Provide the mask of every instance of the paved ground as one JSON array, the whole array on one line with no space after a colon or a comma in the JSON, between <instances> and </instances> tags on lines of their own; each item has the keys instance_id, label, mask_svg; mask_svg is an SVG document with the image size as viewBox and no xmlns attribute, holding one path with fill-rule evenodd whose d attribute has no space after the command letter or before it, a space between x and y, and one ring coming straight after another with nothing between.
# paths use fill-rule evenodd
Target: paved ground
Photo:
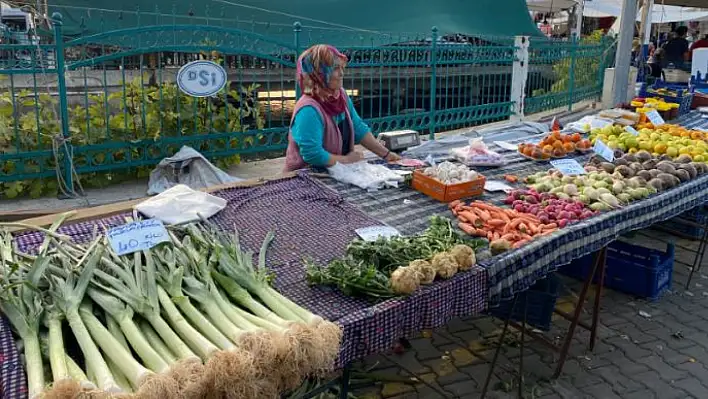
<instances>
[{"instance_id":1,"label":"paved ground","mask_svg":"<svg viewBox=\"0 0 708 399\"><path fill-rule=\"evenodd\" d=\"M708 267L708 259L704 260L703 273L696 273L689 291L684 286L699 242L678 239L673 289L654 304L608 289L603 296L599 341L594 352L588 352L589 333L582 329L578 331L562 376L557 380L550 381L558 355L536 341L526 340L524 352L524 398L554 398L641 399L708 398ZM411 348L397 354L393 352L369 358L357 366L375 373L380 381L355 390L358 398L479 398L489 367L483 358L491 359L503 325L499 320L478 317L453 321L443 328L433 331L425 331L410 341ZM515 335L506 340L493 382L490 398L517 398L516 378L521 350L519 331L513 330ZM665 247L663 240L673 240L669 234L648 231L632 236L631 240L653 248ZM568 287L557 306L566 311L574 310L573 291L578 292L581 284L571 279L564 279ZM558 341L563 337L569 323L559 317L546 337Z\"/></svg>"}]
</instances>

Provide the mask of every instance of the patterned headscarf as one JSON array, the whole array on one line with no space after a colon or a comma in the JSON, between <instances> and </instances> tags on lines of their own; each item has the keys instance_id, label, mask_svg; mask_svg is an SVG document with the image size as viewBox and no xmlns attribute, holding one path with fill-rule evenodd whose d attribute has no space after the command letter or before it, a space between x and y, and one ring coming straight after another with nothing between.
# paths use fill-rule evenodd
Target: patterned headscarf
<instances>
[{"instance_id":1,"label":"patterned headscarf","mask_svg":"<svg viewBox=\"0 0 708 399\"><path fill-rule=\"evenodd\" d=\"M302 53L298 59L297 64L297 78L301 91L317 100L328 115L333 116L340 114L345 111L347 105L341 89L335 90L329 88L329 81L336 65L345 66L348 58L334 47L329 45L314 45Z\"/></svg>"}]
</instances>

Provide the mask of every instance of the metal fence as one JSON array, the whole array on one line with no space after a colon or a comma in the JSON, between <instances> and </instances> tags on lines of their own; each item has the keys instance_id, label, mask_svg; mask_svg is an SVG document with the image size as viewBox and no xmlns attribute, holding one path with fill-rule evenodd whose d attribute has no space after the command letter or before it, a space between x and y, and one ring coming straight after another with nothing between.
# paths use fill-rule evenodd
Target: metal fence
<instances>
[{"instance_id":1,"label":"metal fence","mask_svg":"<svg viewBox=\"0 0 708 399\"><path fill-rule=\"evenodd\" d=\"M187 144L225 168L243 158L282 153L287 144L288 127L296 99L295 62L297 55L312 43L331 42L334 35L353 35L349 32L306 31L297 23L293 29L291 43L266 35L222 26L169 24L137 27L63 40L61 15L53 15L54 39L41 44L0 44L0 197L37 196L71 190L76 181L89 188L147 176L151 167ZM519 60L513 38L476 38L453 42L433 29L428 35L361 37L361 44L340 49L350 58L344 82L359 114L368 122L375 133L388 130L413 129L429 133L507 119L519 110L511 100L512 68ZM542 111L600 95L607 43L594 43L532 43L526 113ZM174 80L181 64L198 59L208 59L222 64L228 72L229 82L219 95L209 98L194 98L181 93Z\"/></svg>"}]
</instances>

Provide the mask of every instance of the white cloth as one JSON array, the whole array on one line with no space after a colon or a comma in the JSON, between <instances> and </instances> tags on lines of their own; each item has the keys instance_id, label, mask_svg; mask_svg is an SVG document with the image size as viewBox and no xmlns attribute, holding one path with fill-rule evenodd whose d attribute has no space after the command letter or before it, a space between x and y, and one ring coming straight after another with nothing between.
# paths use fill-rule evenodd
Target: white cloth
<instances>
[{"instance_id":1,"label":"white cloth","mask_svg":"<svg viewBox=\"0 0 708 399\"><path fill-rule=\"evenodd\" d=\"M231 176L218 168L211 163L199 152L188 146L183 146L174 156L163 159L150 174L147 194L152 195L160 193L178 184L183 184L188 186L193 189L201 189L217 185L235 182L244 180L239 178Z\"/></svg>"},{"instance_id":2,"label":"white cloth","mask_svg":"<svg viewBox=\"0 0 708 399\"><path fill-rule=\"evenodd\" d=\"M401 175L391 170L382 165L372 165L364 161L351 164L345 164L337 163L333 166L328 168L329 173L335 180L346 183L355 185L363 189L372 191L387 187L396 187L406 179Z\"/></svg>"},{"instance_id":3,"label":"white cloth","mask_svg":"<svg viewBox=\"0 0 708 399\"><path fill-rule=\"evenodd\" d=\"M163 192L136 205L133 209L148 217L160 220L166 224L180 224L193 222L208 218L214 215L223 209L228 204L226 200L201 191L196 191L185 185L179 184Z\"/></svg>"}]
</instances>

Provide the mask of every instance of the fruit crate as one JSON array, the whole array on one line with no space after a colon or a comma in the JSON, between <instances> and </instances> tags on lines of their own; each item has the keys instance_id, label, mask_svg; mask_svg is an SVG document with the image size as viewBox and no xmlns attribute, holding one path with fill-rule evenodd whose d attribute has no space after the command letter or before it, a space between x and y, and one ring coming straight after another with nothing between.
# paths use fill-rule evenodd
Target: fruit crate
<instances>
[{"instance_id":1,"label":"fruit crate","mask_svg":"<svg viewBox=\"0 0 708 399\"><path fill-rule=\"evenodd\" d=\"M700 206L682 214L677 218L669 220L664 222L658 223L655 227L661 230L676 234L683 237L694 240L698 240L702 238L704 234L704 228L684 223L684 220L691 221L705 226L708 221L708 206Z\"/></svg>"},{"instance_id":2,"label":"fruit crate","mask_svg":"<svg viewBox=\"0 0 708 399\"><path fill-rule=\"evenodd\" d=\"M553 315L560 290L560 280L554 272L544 279L538 281L526 291L520 293L515 306L511 315L511 320L518 322L522 322L524 318L524 308L526 308L526 323L535 328L545 331L550 330ZM509 315L514 302L512 299L501 303L498 307L489 310L491 315L500 319L505 320Z\"/></svg>"},{"instance_id":3,"label":"fruit crate","mask_svg":"<svg viewBox=\"0 0 708 399\"><path fill-rule=\"evenodd\" d=\"M673 243L668 243L666 251L651 249L620 241L616 241L608 245L604 286L626 293L651 300L656 300L665 291L671 289L675 248ZM559 273L584 281L593 266L593 254L578 259L559 269ZM599 278L598 273L593 280L596 284Z\"/></svg>"},{"instance_id":4,"label":"fruit crate","mask_svg":"<svg viewBox=\"0 0 708 399\"><path fill-rule=\"evenodd\" d=\"M650 97L661 98L666 102L679 104L678 112L678 116L680 116L690 112L693 99L693 93L688 88L688 86L672 84L667 83L660 80L657 80L650 88L646 83L641 86L639 97ZM648 90L657 90L660 89L667 89L676 92L676 96L657 93Z\"/></svg>"},{"instance_id":5,"label":"fruit crate","mask_svg":"<svg viewBox=\"0 0 708 399\"><path fill-rule=\"evenodd\" d=\"M456 184L445 184L438 180L431 177L427 176L420 170L413 171L413 178L411 184L412 188L437 200L443 202L449 202L460 199L474 197L483 194L486 180L484 176L480 175L477 179Z\"/></svg>"}]
</instances>

